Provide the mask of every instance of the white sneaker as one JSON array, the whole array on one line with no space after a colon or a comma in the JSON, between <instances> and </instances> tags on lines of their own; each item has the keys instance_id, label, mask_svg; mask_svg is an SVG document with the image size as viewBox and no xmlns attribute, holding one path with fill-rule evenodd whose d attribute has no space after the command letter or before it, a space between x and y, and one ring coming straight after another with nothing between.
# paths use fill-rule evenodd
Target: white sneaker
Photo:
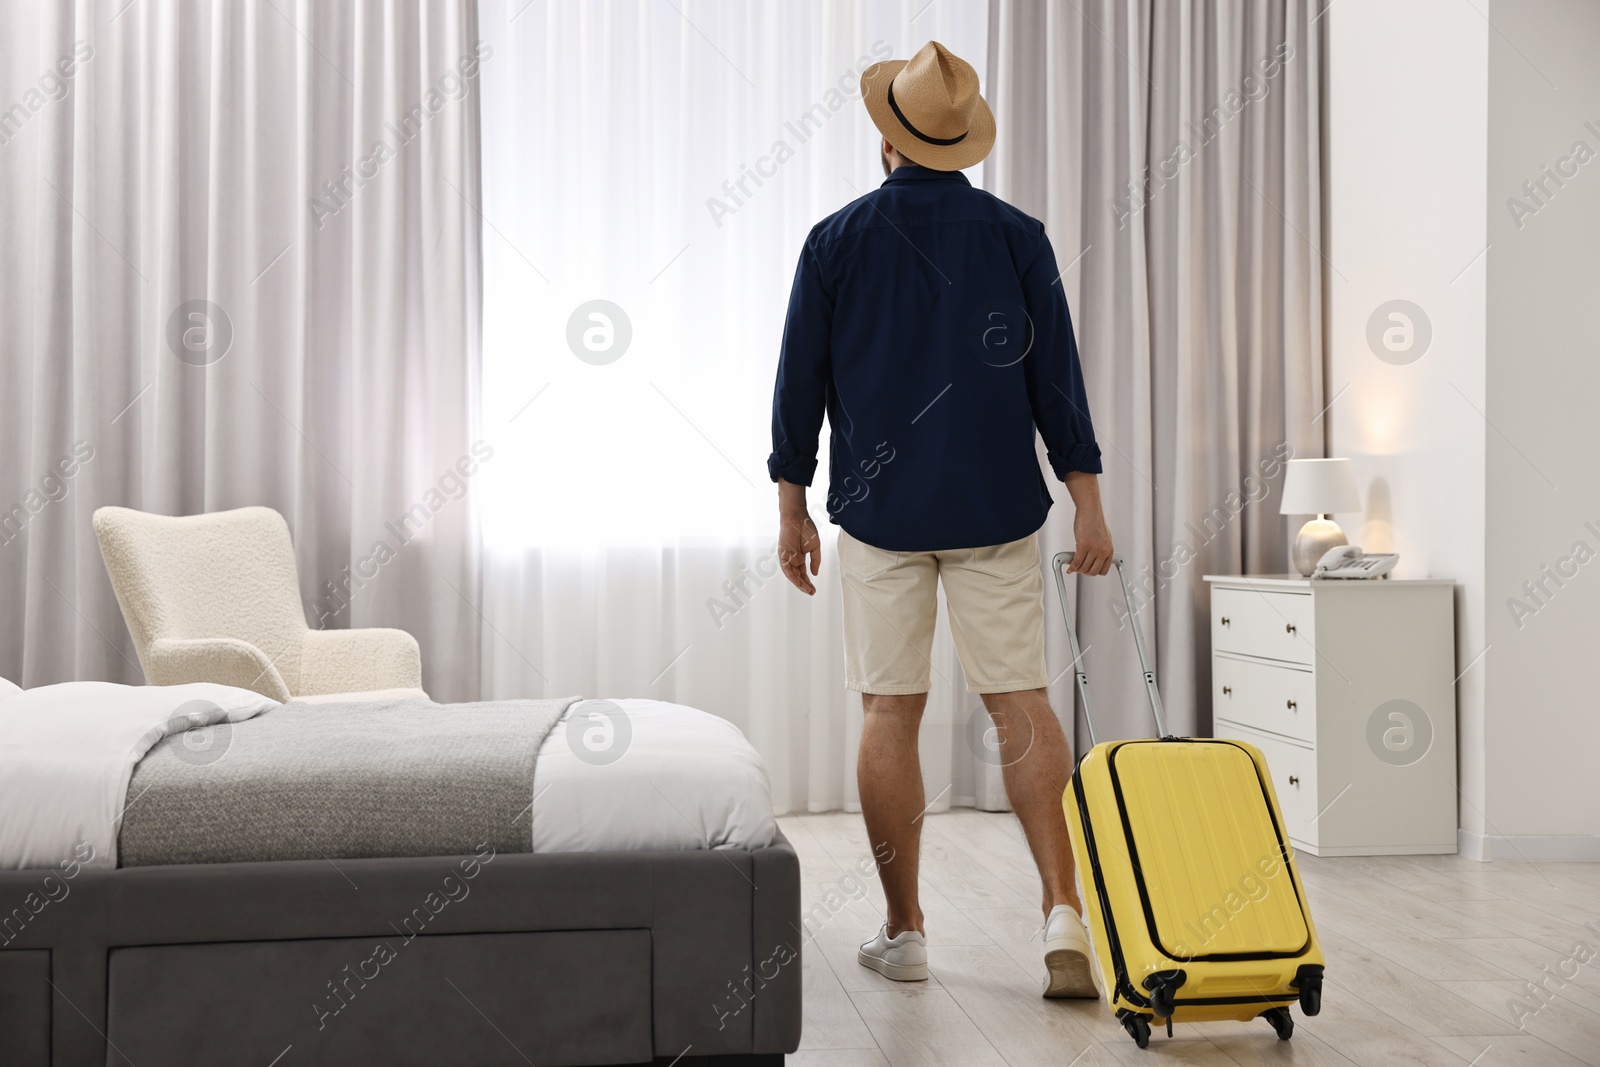
<instances>
[{"instance_id":1,"label":"white sneaker","mask_svg":"<svg viewBox=\"0 0 1600 1067\"><path fill-rule=\"evenodd\" d=\"M1047 976L1042 995L1052 998L1099 998L1094 957L1087 930L1081 917L1068 905L1058 905L1052 909L1046 921L1044 935Z\"/></svg>"},{"instance_id":2,"label":"white sneaker","mask_svg":"<svg viewBox=\"0 0 1600 1067\"><path fill-rule=\"evenodd\" d=\"M892 980L899 981L923 981L929 978L925 935L912 930L905 930L892 939L887 934L887 927L885 923L873 939L861 945L858 954L858 962Z\"/></svg>"}]
</instances>

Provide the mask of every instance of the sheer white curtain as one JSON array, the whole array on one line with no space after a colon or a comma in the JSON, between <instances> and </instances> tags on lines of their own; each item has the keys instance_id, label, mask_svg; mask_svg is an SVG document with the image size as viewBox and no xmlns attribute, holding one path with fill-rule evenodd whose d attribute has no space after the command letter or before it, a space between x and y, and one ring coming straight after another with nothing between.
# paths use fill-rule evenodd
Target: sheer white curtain
<instances>
[{"instance_id":1,"label":"sheer white curtain","mask_svg":"<svg viewBox=\"0 0 1600 1067\"><path fill-rule=\"evenodd\" d=\"M861 69L883 58L906 58L932 37L983 68L988 18L986 1L693 0L653 3L486 0L479 18L495 57L483 70L484 434L496 452L483 474L485 696L552 695L647 696L699 706L737 723L768 761L780 810L852 807L859 700L844 693L834 529L825 522L825 576L813 601L784 583L775 566L776 494L766 475L772 383L788 292L799 248L811 224L882 181L877 136L856 94ZM1004 805L997 769L974 752L967 727L979 702L968 694L946 630L941 623L922 749L929 798L937 804ZM813 510L821 519L824 485L812 489Z\"/></svg>"}]
</instances>

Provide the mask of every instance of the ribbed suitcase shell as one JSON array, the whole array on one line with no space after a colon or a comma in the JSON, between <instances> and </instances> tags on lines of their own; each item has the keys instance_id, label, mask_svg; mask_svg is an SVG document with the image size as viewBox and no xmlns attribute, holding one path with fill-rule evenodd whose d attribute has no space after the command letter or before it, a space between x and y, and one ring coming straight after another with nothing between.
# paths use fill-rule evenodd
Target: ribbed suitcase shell
<instances>
[{"instance_id":1,"label":"ribbed suitcase shell","mask_svg":"<svg viewBox=\"0 0 1600 1067\"><path fill-rule=\"evenodd\" d=\"M1254 746L1231 740L1187 739L1099 743L1079 764L1063 803L1085 888L1084 905L1110 1007L1159 1016L1153 1011L1146 979L1178 970L1185 976L1175 992L1174 1022L1254 1018L1267 1008L1296 1002L1301 967L1325 963L1264 761Z\"/></svg>"},{"instance_id":2,"label":"ribbed suitcase shell","mask_svg":"<svg viewBox=\"0 0 1600 1067\"><path fill-rule=\"evenodd\" d=\"M1249 1019L1298 1001L1314 1015L1319 1006L1324 959L1263 755L1253 746L1236 740L1164 738L1097 743L1078 765L1062 801L1085 894L1084 905L1109 1006L1128 1027L1133 1016L1154 1023ZM1086 707L1087 686L1066 600L1062 567L1072 556L1062 552L1054 564ZM1159 696L1135 623L1135 636L1159 730L1164 733Z\"/></svg>"}]
</instances>

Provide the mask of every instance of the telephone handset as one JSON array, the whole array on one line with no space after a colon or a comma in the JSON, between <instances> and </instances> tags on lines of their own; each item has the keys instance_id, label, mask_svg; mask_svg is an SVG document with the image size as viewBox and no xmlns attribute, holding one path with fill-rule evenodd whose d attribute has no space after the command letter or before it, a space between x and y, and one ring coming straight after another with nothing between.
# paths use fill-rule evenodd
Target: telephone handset
<instances>
[{"instance_id":1,"label":"telephone handset","mask_svg":"<svg viewBox=\"0 0 1600 1067\"><path fill-rule=\"evenodd\" d=\"M1387 576L1398 562L1398 554L1392 553L1365 554L1359 546L1343 545L1330 550L1320 560L1311 578L1316 579L1373 579Z\"/></svg>"}]
</instances>

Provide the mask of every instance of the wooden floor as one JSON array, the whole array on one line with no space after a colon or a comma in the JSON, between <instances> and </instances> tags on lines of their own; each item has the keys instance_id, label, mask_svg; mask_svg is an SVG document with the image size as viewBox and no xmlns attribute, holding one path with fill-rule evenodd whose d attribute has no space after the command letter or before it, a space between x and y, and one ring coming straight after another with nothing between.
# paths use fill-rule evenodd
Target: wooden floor
<instances>
[{"instance_id":1,"label":"wooden floor","mask_svg":"<svg viewBox=\"0 0 1600 1067\"><path fill-rule=\"evenodd\" d=\"M933 978L924 983L893 983L856 963L856 945L877 931L884 904L871 865L860 816L841 814L791 816L779 822L801 857L805 908L819 904L804 953L804 1034L791 1067L897 1067L919 1065L1058 1067L1170 1063L1252 1066L1262 1064L1558 1067L1600 1063L1600 864L1480 863L1455 856L1323 859L1301 855L1301 871L1328 959L1322 1012L1308 1020L1297 1011L1293 1040L1279 1043L1266 1022L1181 1025L1170 1040L1160 1031L1145 1052L1138 1049L1101 1002L1045 1001L1039 994L1043 977L1038 881L1019 829L1010 815L957 812L926 817L923 841L923 900ZM1543 1009L1519 1022L1508 1003L1540 978L1552 993Z\"/></svg>"}]
</instances>

